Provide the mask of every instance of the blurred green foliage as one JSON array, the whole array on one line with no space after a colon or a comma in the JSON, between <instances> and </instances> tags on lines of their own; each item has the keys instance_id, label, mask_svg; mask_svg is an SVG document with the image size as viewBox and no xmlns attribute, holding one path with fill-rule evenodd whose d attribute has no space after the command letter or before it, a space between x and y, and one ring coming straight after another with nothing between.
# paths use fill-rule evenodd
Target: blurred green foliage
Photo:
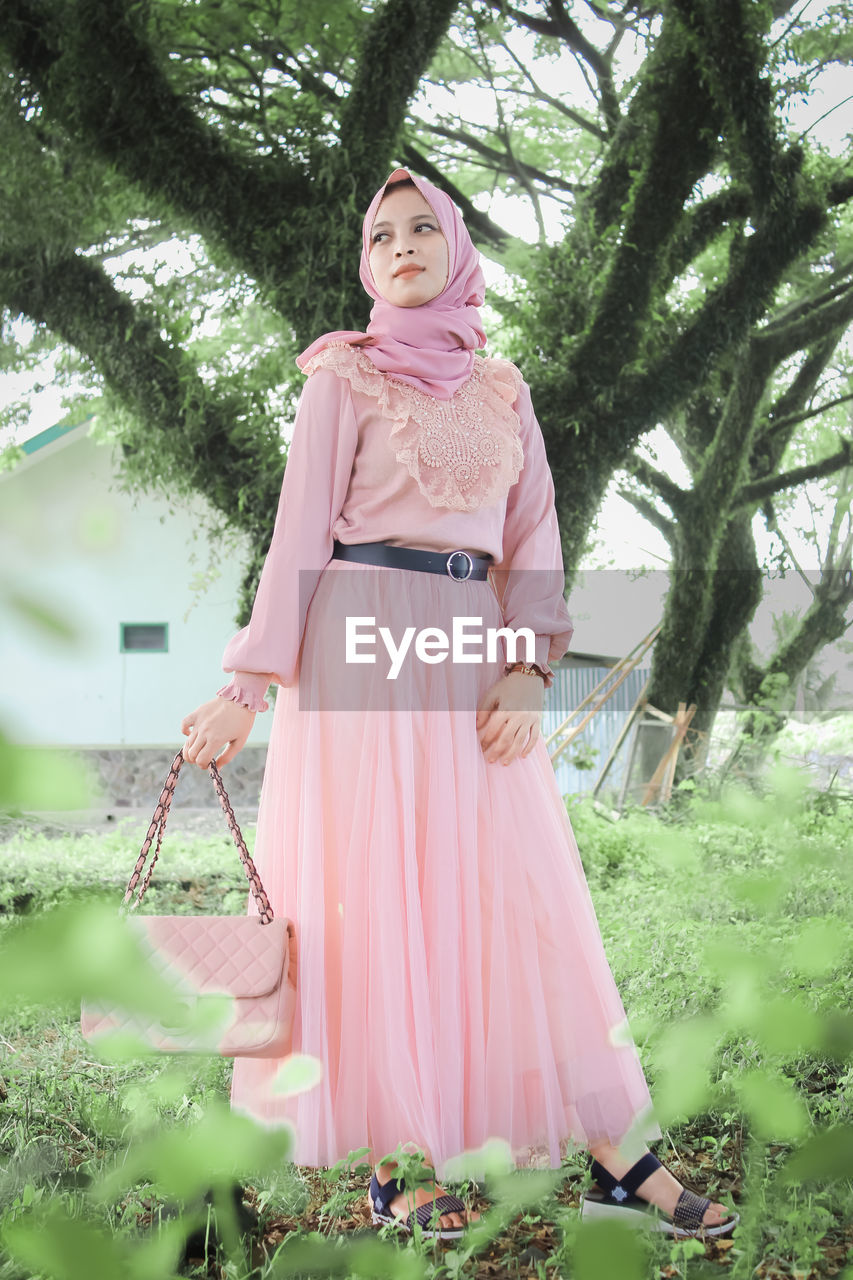
<instances>
[{"instance_id":1,"label":"blurred green foliage","mask_svg":"<svg viewBox=\"0 0 853 1280\"><path fill-rule=\"evenodd\" d=\"M705 1259L702 1245L629 1233L609 1223L581 1224L572 1205L588 1176L573 1158L551 1172L515 1172L504 1142L453 1163L452 1185L469 1186L472 1168L485 1166L489 1208L463 1238L446 1248L421 1239L353 1233L351 1214L366 1192L366 1150L319 1176L318 1218L305 1220L305 1174L289 1164L290 1132L265 1129L227 1107L228 1064L219 1059L93 1058L76 1025L80 998L116 995L150 1001L157 987L121 929L114 904L96 900L127 861L127 833L45 839L22 827L1 846L7 881L28 887L25 915L14 910L20 894L0 893L0 1000L4 1013L4 1093L0 1122L1 1280L169 1276L193 1273L183 1254L192 1232L216 1233L228 1276L473 1277L514 1234L549 1220L557 1233L548 1265L578 1280L655 1275L668 1265L689 1276ZM853 886L846 807L803 792L798 779L780 775L766 798L733 791L709 800L696 788L663 816L631 811L617 824L602 820L586 802L570 809L609 957L646 1067L665 1137L693 1168L707 1171L709 1195L726 1201L733 1186L741 1219L726 1269L739 1280L772 1255L803 1275L818 1275L829 1246L839 1252L853 1218L851 1101L853 1097L853 1019L849 977L853 955ZM243 910L244 892L220 839L176 839L156 910ZM263 1224L276 1209L291 1223L261 1257L237 1217L230 1188L237 1181L254 1189ZM411 1186L424 1176L421 1157L397 1155ZM298 1061L282 1087L311 1087Z\"/></svg>"}]
</instances>

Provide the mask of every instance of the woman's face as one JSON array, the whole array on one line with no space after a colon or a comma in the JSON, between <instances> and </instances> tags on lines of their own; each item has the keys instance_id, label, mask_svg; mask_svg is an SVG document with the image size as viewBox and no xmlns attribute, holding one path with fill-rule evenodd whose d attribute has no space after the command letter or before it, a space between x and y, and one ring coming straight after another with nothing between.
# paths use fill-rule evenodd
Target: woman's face
<instances>
[{"instance_id":1,"label":"woman's face","mask_svg":"<svg viewBox=\"0 0 853 1280\"><path fill-rule=\"evenodd\" d=\"M442 292L447 282L449 258L447 241L430 206L418 190L409 185L387 194L380 204L371 232L369 263L376 289L387 302L403 307L416 307L430 301Z\"/></svg>"}]
</instances>

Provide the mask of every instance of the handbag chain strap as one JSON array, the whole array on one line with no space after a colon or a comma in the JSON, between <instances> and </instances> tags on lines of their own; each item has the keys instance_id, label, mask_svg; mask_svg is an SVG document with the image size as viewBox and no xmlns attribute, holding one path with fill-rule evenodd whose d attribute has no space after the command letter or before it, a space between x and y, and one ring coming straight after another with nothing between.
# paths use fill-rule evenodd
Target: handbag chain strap
<instances>
[{"instance_id":1,"label":"handbag chain strap","mask_svg":"<svg viewBox=\"0 0 853 1280\"><path fill-rule=\"evenodd\" d=\"M127 906L139 884L151 846L156 835L156 844L153 855L135 899L127 910L135 910L141 902L148 888L154 868L159 856L167 819L178 778L184 759L182 751L178 751L173 761L123 899L123 906ZM218 769L212 760L208 769L249 881L262 924L269 924L274 918L274 913L253 860L248 851Z\"/></svg>"}]
</instances>

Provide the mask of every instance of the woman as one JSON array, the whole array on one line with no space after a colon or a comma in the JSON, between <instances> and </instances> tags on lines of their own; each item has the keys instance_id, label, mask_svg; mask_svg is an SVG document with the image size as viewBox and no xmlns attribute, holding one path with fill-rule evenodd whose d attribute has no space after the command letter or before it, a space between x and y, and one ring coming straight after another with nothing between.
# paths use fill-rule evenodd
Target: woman
<instances>
[{"instance_id":1,"label":"woman","mask_svg":"<svg viewBox=\"0 0 853 1280\"><path fill-rule=\"evenodd\" d=\"M185 758L205 768L224 746L223 765L242 749L269 683L280 684L260 803L255 857L274 906L296 921L300 974L293 1049L319 1057L325 1070L320 1085L293 1098L272 1091L278 1061L236 1059L231 1103L267 1123L293 1122L296 1163L324 1167L367 1145L376 1168L369 1191L375 1221L425 1225L436 1208L438 1235L455 1236L474 1215L440 1187L417 1189L413 1206L383 1157L401 1143L416 1142L439 1177L449 1158L497 1136L509 1142L517 1165L558 1164L572 1142L590 1145L599 1190L587 1197L583 1211L635 1216L658 1206L660 1228L729 1232L736 1219L683 1187L649 1152L634 1162L617 1149L629 1130L639 1139L661 1137L604 950L574 839L539 729L543 692L571 638L551 475L526 386L512 364L474 355L485 343L478 309L485 289L477 252L451 199L429 183L398 169L376 195L365 217L360 276L374 304L367 334L340 332L321 336L297 361L308 376L297 414L275 528L249 625L229 642L222 664L233 680L184 720ZM486 632L503 626L532 632L533 653L488 646ZM480 663L440 643L457 625L481 630Z\"/></svg>"}]
</instances>

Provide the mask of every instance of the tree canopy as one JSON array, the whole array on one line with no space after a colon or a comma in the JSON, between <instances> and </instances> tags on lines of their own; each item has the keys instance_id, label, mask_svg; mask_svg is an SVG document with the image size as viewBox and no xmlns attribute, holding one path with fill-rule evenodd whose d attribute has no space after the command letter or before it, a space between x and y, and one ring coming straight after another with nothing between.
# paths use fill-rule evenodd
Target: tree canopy
<instances>
[{"instance_id":1,"label":"tree canopy","mask_svg":"<svg viewBox=\"0 0 853 1280\"><path fill-rule=\"evenodd\" d=\"M830 439L794 466L798 427L821 409L825 371L853 318L853 256L850 239L851 160L796 134L785 112L791 95L807 96L822 68L849 62L851 4L791 5L784 0L669 0L665 3L547 0L391 0L300 5L290 0L149 0L129 6L118 0L0 0L0 56L3 62L0 177L0 297L5 367L15 367L59 343L67 368L106 396L130 482L203 494L223 520L245 531L258 551L246 581L245 608L268 541L284 464L280 426L300 385L291 358L323 329L363 327L369 306L356 272L363 209L392 166L405 164L444 187L458 203L481 250L508 273L493 303L501 319L496 346L517 361L531 386L554 474L567 572L575 572L611 477L628 468L634 500L670 539L677 574L656 656L654 695L669 710L679 697L704 703L698 724L710 725L736 643L759 598L752 517L797 484L851 465L850 433ZM642 456L642 438L662 422L675 440L692 476L684 490ZM506 196L523 197L534 220L531 235L506 224ZM158 270L157 252L182 245L184 272ZM8 322L22 315L37 327L30 348L21 345Z\"/></svg>"}]
</instances>

